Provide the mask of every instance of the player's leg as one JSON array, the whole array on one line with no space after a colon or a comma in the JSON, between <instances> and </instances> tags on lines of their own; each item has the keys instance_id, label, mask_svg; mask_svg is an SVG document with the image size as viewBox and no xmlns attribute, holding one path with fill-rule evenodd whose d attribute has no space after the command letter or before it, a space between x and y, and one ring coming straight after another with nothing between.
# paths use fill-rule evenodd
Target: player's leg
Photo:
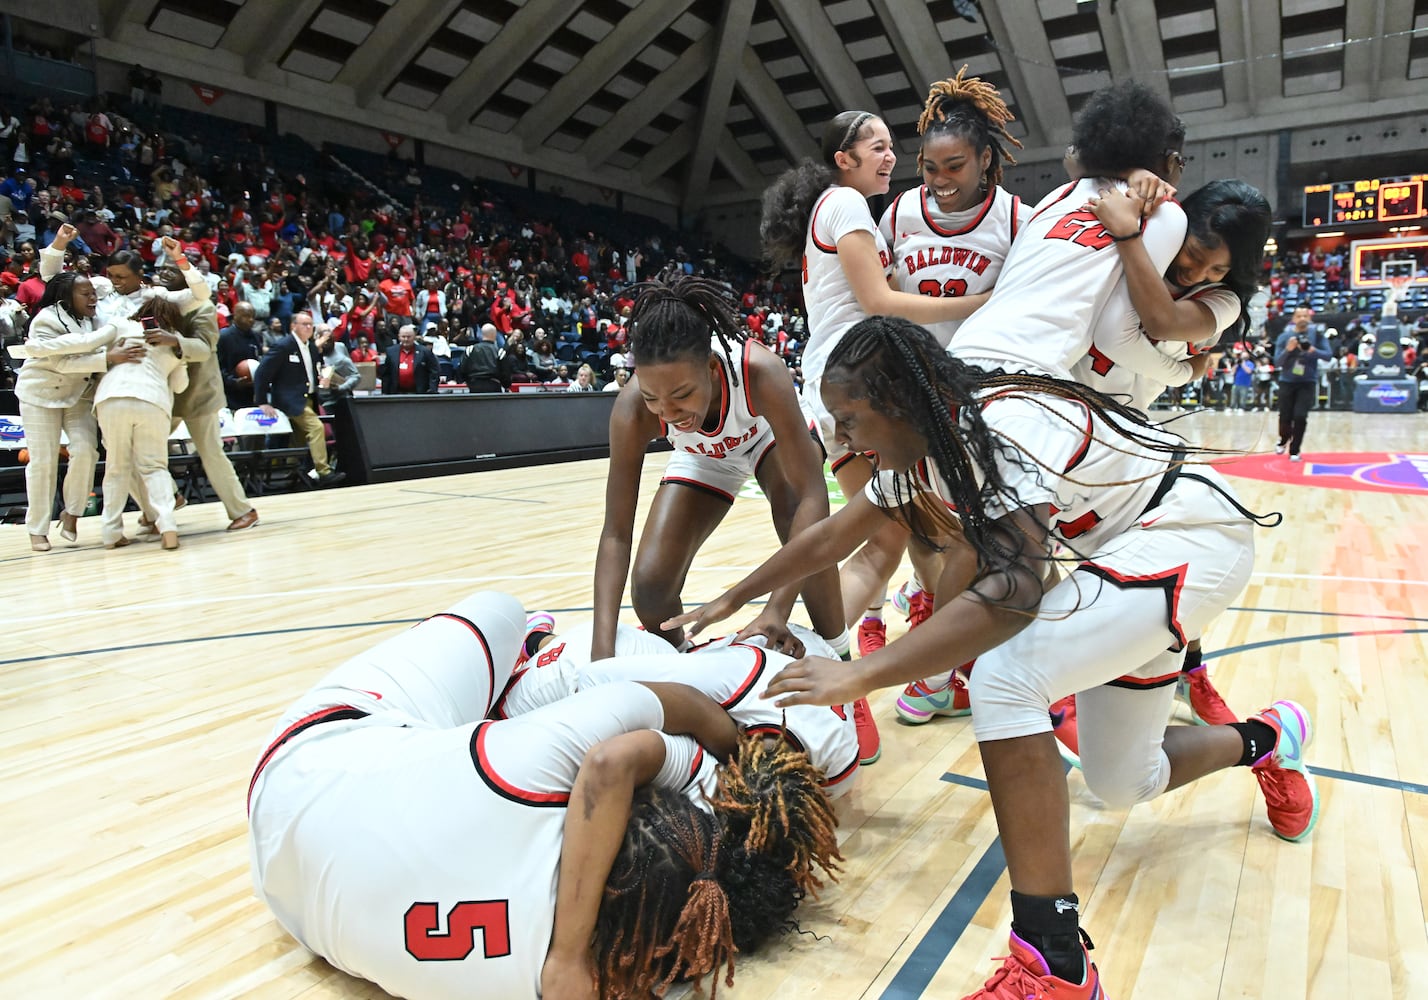
<instances>
[{"instance_id":1,"label":"player's leg","mask_svg":"<svg viewBox=\"0 0 1428 1000\"><path fill-rule=\"evenodd\" d=\"M98 405L97 414L106 447L106 465L102 488L103 502L101 526L101 538L106 547L117 547L129 543L123 534L123 514L129 495L130 484L133 472L132 451L134 424L131 406L144 405L140 401L121 397L107 400Z\"/></svg>"},{"instance_id":2,"label":"player's leg","mask_svg":"<svg viewBox=\"0 0 1428 1000\"><path fill-rule=\"evenodd\" d=\"M91 401L86 398L63 411L63 427L68 440L68 461L63 486L63 520L72 528L76 519L82 516L94 484L94 475L98 460L98 425Z\"/></svg>"},{"instance_id":3,"label":"player's leg","mask_svg":"<svg viewBox=\"0 0 1428 1000\"><path fill-rule=\"evenodd\" d=\"M830 566L806 578L801 593L804 604L815 632L830 643L840 656L849 651L850 645L845 625L838 567ZM782 461L783 452L775 445L765 453L755 469L755 475L769 503L774 526L781 543L787 543L792 527L792 522L801 497L796 494L784 469Z\"/></svg>"},{"instance_id":4,"label":"player's leg","mask_svg":"<svg viewBox=\"0 0 1428 1000\"><path fill-rule=\"evenodd\" d=\"M921 580L934 581L931 587L925 587L910 607L909 628L915 627L932 614L939 594L945 602L960 594L970 585L976 574L976 557L970 547L959 543L960 536L955 533L937 541L945 546L940 553L915 537L911 538L908 549ZM907 685L895 703L895 711L902 722L913 725L924 724L939 716L960 717L972 713L967 683L973 664L967 663L950 670L943 670Z\"/></svg>"},{"instance_id":5,"label":"player's leg","mask_svg":"<svg viewBox=\"0 0 1428 1000\"><path fill-rule=\"evenodd\" d=\"M1292 461L1299 461L1300 452L1307 425L1307 417L1315 397L1315 383L1308 382L1293 384L1293 391L1290 395L1291 411L1291 432L1289 440L1289 453Z\"/></svg>"},{"instance_id":6,"label":"player's leg","mask_svg":"<svg viewBox=\"0 0 1428 1000\"><path fill-rule=\"evenodd\" d=\"M868 541L843 564L840 573L845 623L850 627L859 622L859 651L865 655L886 644L886 632L882 617L888 583L901 561L909 537L906 528L890 518ZM832 463L834 474L845 497L852 496L864 489L872 476L872 464L863 456L844 456Z\"/></svg>"},{"instance_id":7,"label":"player's leg","mask_svg":"<svg viewBox=\"0 0 1428 1000\"><path fill-rule=\"evenodd\" d=\"M726 515L733 502L733 493L721 490L691 476L677 480L670 478L673 461L651 505L637 549L631 574L631 599L636 615L648 631L678 645L684 640L677 630L668 632L661 628L663 622L683 612L682 593L688 572L699 549Z\"/></svg>"},{"instance_id":8,"label":"player's leg","mask_svg":"<svg viewBox=\"0 0 1428 1000\"><path fill-rule=\"evenodd\" d=\"M278 725L278 730L326 706L347 705L371 713L396 712L433 727L448 728L483 719L509 680L526 626L525 610L515 597L497 591L479 592L356 655L331 672L291 708Z\"/></svg>"}]
</instances>

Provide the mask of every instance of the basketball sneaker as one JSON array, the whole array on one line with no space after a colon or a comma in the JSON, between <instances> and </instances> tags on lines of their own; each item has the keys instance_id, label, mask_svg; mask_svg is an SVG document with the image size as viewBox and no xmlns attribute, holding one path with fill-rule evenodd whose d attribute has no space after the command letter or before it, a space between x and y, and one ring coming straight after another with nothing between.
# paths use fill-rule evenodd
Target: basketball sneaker
<instances>
[{"instance_id":1,"label":"basketball sneaker","mask_svg":"<svg viewBox=\"0 0 1428 1000\"><path fill-rule=\"evenodd\" d=\"M866 698L859 698L853 704L853 710L860 765L866 766L876 763L881 757L880 737L876 724Z\"/></svg>"},{"instance_id":2,"label":"basketball sneaker","mask_svg":"<svg viewBox=\"0 0 1428 1000\"><path fill-rule=\"evenodd\" d=\"M926 590L922 590L913 595L909 602L909 610L908 614L909 630L917 627L929 618L933 612L934 604L934 595Z\"/></svg>"},{"instance_id":3,"label":"basketball sneaker","mask_svg":"<svg viewBox=\"0 0 1428 1000\"><path fill-rule=\"evenodd\" d=\"M921 590L910 590L911 581L905 581L892 597L892 603L899 612L905 616L910 616L911 601L915 595L920 594Z\"/></svg>"},{"instance_id":4,"label":"basketball sneaker","mask_svg":"<svg viewBox=\"0 0 1428 1000\"><path fill-rule=\"evenodd\" d=\"M1080 769L1079 744L1075 695L1070 695L1053 703L1050 707L1050 714L1058 750L1063 760L1073 767Z\"/></svg>"},{"instance_id":5,"label":"basketball sneaker","mask_svg":"<svg viewBox=\"0 0 1428 1000\"><path fill-rule=\"evenodd\" d=\"M895 710L900 721L912 725L925 724L937 716L957 717L970 715L971 707L965 679L959 671L953 671L949 685L940 689L929 686L923 681L917 681L907 685L895 704Z\"/></svg>"},{"instance_id":6,"label":"basketball sneaker","mask_svg":"<svg viewBox=\"0 0 1428 1000\"><path fill-rule=\"evenodd\" d=\"M530 614L527 618L526 629L515 664L516 669L520 667L536 652L533 646L538 646L539 641L538 636L555 634L555 624L554 617L550 613L537 611Z\"/></svg>"},{"instance_id":7,"label":"basketball sneaker","mask_svg":"<svg viewBox=\"0 0 1428 1000\"><path fill-rule=\"evenodd\" d=\"M1005 957L1003 966L977 991L967 996L963 1000L1108 1000L1101 988L1097 968L1090 960L1084 944L1082 948L1086 972L1082 983L1073 983L1053 976L1045 959L1033 946L1012 932L1010 936L1010 955Z\"/></svg>"},{"instance_id":8,"label":"basketball sneaker","mask_svg":"<svg viewBox=\"0 0 1428 1000\"><path fill-rule=\"evenodd\" d=\"M1309 835L1318 820L1319 799L1312 775L1304 761L1304 750L1312 736L1311 722L1305 709L1293 701L1281 700L1251 718L1268 725L1277 732L1275 748L1252 766L1265 799L1269 821L1280 838L1297 842Z\"/></svg>"},{"instance_id":9,"label":"basketball sneaker","mask_svg":"<svg viewBox=\"0 0 1428 1000\"><path fill-rule=\"evenodd\" d=\"M1177 681L1176 697L1189 707L1192 720L1196 725L1224 725L1240 721L1223 699L1211 681L1205 666L1182 672Z\"/></svg>"},{"instance_id":10,"label":"basketball sneaker","mask_svg":"<svg viewBox=\"0 0 1428 1000\"><path fill-rule=\"evenodd\" d=\"M886 645L886 624L880 619L874 619L864 617L858 628L858 648L860 656L867 656Z\"/></svg>"}]
</instances>

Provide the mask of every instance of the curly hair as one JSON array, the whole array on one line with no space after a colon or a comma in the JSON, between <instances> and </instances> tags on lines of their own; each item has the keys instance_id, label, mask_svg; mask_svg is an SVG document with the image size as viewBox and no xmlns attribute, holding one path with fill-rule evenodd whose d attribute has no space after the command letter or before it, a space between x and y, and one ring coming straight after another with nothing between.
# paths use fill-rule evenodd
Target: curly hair
<instances>
[{"instance_id":1,"label":"curly hair","mask_svg":"<svg viewBox=\"0 0 1428 1000\"><path fill-rule=\"evenodd\" d=\"M917 126L925 146L928 139L943 136L966 138L979 157L984 149L992 151L985 182L992 187L1002 180L1002 162L1017 163L1007 147L1022 148L1022 144L1007 132L1005 125L1015 119L995 87L979 77L966 77L967 66L963 65L954 77L932 84ZM924 153L919 149L918 162L921 168Z\"/></svg>"},{"instance_id":2,"label":"curly hair","mask_svg":"<svg viewBox=\"0 0 1428 1000\"><path fill-rule=\"evenodd\" d=\"M774 272L801 259L814 206L820 194L837 179L836 153L851 150L870 123L879 120L873 113L864 111L843 111L825 125L820 145L821 162L805 159L779 176L762 195L760 236L767 264Z\"/></svg>"},{"instance_id":3,"label":"curly hair","mask_svg":"<svg viewBox=\"0 0 1428 1000\"><path fill-rule=\"evenodd\" d=\"M1181 149L1185 138L1184 124L1161 96L1148 86L1132 80L1117 82L1097 90L1087 100L1073 122L1072 144L1087 175L1114 175L1138 167L1162 174L1167 153Z\"/></svg>"},{"instance_id":4,"label":"curly hair","mask_svg":"<svg viewBox=\"0 0 1428 1000\"><path fill-rule=\"evenodd\" d=\"M677 266L671 266L655 279L635 285L632 289L637 297L631 312L629 347L635 366L666 363L681 358L696 358L702 361L708 359L711 335L717 337L730 357L738 355L733 345L745 341L746 335L737 317L733 292L727 284L706 278L685 275ZM737 371L731 371L731 377L737 385Z\"/></svg>"},{"instance_id":5,"label":"curly hair","mask_svg":"<svg viewBox=\"0 0 1428 1000\"><path fill-rule=\"evenodd\" d=\"M1032 398L1049 396L1081 402L1100 417L1116 416L1111 426L1129 444L1165 454L1169 461L1178 449L1141 414L1113 398L1077 383L1044 375L988 373L950 356L924 328L902 318L875 316L853 325L833 350L824 373L824 384L841 384L853 399L866 399L875 410L916 427L928 440L928 455L935 461L949 500L959 515L963 534L977 554L979 575L1014 571L1026 554L1027 539L1002 527L988 511L1024 506L1000 471L999 462L1039 477L1046 469L1015 442L991 432L976 401L989 393L1022 394ZM946 529L921 507L917 489L906 476L897 476L891 499L913 535L933 549L942 548L937 539ZM1047 407L1048 420L1064 419Z\"/></svg>"},{"instance_id":6,"label":"curly hair","mask_svg":"<svg viewBox=\"0 0 1428 1000\"><path fill-rule=\"evenodd\" d=\"M1242 329L1248 322L1248 302L1256 294L1272 220L1272 208L1258 189L1240 180L1217 180L1200 187L1181 202L1187 218L1187 236L1193 236L1208 249L1228 248L1230 253L1230 272L1222 281L1240 299L1241 311L1235 330Z\"/></svg>"},{"instance_id":7,"label":"curly hair","mask_svg":"<svg viewBox=\"0 0 1428 1000\"><path fill-rule=\"evenodd\" d=\"M704 975L715 975L713 994L717 992L719 971L727 966L726 985L733 985L735 943L730 922L729 901L716 875L721 861L721 835L715 818L670 790L647 786L637 791L626 833L607 880L592 941L601 997L614 1000L662 996L674 982L692 977L697 985Z\"/></svg>"}]
</instances>

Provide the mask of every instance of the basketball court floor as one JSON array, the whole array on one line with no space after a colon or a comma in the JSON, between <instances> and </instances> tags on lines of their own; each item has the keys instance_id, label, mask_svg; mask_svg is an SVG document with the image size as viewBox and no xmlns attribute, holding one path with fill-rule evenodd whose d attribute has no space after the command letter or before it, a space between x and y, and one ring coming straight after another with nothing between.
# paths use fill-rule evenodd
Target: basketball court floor
<instances>
[{"instance_id":1,"label":"basketball court floor","mask_svg":"<svg viewBox=\"0 0 1428 1000\"><path fill-rule=\"evenodd\" d=\"M193 505L178 513L183 547L172 553L144 543L109 552L99 547L97 518L81 521L81 545L31 556L22 525L0 527L0 572L5 580L0 649L0 981L7 996L43 998L380 997L302 950L251 895L243 802L253 763L278 713L335 663L477 589L504 588L568 626L587 619L606 463L595 461L259 499L260 527L229 536L219 505ZM1428 417L1312 413L1302 465L1273 454L1273 415L1203 412L1178 425L1205 444L1256 451L1233 468L1235 486L1251 509L1283 511L1284 525L1260 532L1253 582L1204 639L1211 672L1233 708L1243 715L1290 696L1310 709L1317 732L1308 754L1323 798L1321 822L1306 843L1283 843L1270 832L1255 781L1245 769L1224 772L1128 812L1103 808L1071 773L1076 881L1108 996L1120 1000L1408 998L1428 989L1428 523ZM893 689L872 698L885 741L882 761L863 771L840 828L847 868L841 881L801 908L799 929L762 955L740 960L730 998L959 998L989 976L1006 947L1008 885L970 722L944 719L916 729L894 722ZM742 499L699 557L685 596L707 600L759 562L775 545L765 506ZM650 457L642 490L647 504L663 456Z\"/></svg>"}]
</instances>

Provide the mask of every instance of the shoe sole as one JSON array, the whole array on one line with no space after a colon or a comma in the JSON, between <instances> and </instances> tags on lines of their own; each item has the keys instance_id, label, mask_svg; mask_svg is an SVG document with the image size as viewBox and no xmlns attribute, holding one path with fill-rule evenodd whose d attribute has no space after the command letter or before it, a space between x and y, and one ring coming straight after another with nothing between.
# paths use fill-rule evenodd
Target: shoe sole
<instances>
[{"instance_id":1,"label":"shoe sole","mask_svg":"<svg viewBox=\"0 0 1428 1000\"><path fill-rule=\"evenodd\" d=\"M900 699L895 703L895 709L899 722L909 725L922 725L939 716L953 718L969 716L971 712L970 708L963 709L951 708L927 711L909 706Z\"/></svg>"},{"instance_id":2,"label":"shoe sole","mask_svg":"<svg viewBox=\"0 0 1428 1000\"><path fill-rule=\"evenodd\" d=\"M1057 738L1056 745L1059 753L1063 761L1077 770L1081 770L1082 766L1080 756L1059 740Z\"/></svg>"}]
</instances>

